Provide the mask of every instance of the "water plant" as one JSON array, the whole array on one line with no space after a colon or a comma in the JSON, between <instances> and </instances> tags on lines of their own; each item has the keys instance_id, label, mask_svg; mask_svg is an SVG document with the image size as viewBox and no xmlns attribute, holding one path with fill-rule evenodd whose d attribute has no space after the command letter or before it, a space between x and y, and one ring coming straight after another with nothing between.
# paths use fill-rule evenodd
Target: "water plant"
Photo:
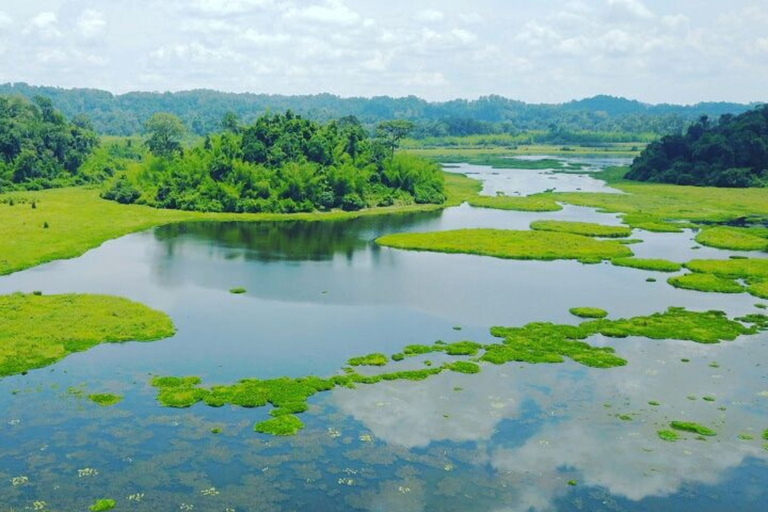
<instances>
[{"instance_id":1,"label":"water plant","mask_svg":"<svg viewBox=\"0 0 768 512\"><path fill-rule=\"evenodd\" d=\"M608 312L602 309L593 307L578 307L569 309L569 312L573 315L582 318L604 318L608 316Z\"/></svg>"},{"instance_id":2,"label":"water plant","mask_svg":"<svg viewBox=\"0 0 768 512\"><path fill-rule=\"evenodd\" d=\"M89 394L88 399L101 406L110 406L115 405L123 400L123 397L119 395L107 393L102 394Z\"/></svg>"},{"instance_id":3,"label":"water plant","mask_svg":"<svg viewBox=\"0 0 768 512\"><path fill-rule=\"evenodd\" d=\"M676 272L682 270L682 264L662 259L621 258L615 258L610 261L614 266L626 267L644 270L664 272Z\"/></svg>"},{"instance_id":4,"label":"water plant","mask_svg":"<svg viewBox=\"0 0 768 512\"><path fill-rule=\"evenodd\" d=\"M103 512L108 511L114 509L116 505L116 501L113 499L98 499L94 504L89 507L90 512Z\"/></svg>"},{"instance_id":5,"label":"water plant","mask_svg":"<svg viewBox=\"0 0 768 512\"><path fill-rule=\"evenodd\" d=\"M236 287L231 289L228 291L232 294L244 294L248 291L243 287Z\"/></svg>"},{"instance_id":6,"label":"water plant","mask_svg":"<svg viewBox=\"0 0 768 512\"><path fill-rule=\"evenodd\" d=\"M481 370L479 365L475 363L471 362L463 361L456 361L447 365L448 369L455 372L470 374L479 373Z\"/></svg>"},{"instance_id":7,"label":"water plant","mask_svg":"<svg viewBox=\"0 0 768 512\"><path fill-rule=\"evenodd\" d=\"M55 363L73 352L85 351L101 343L132 341L153 341L172 336L175 331L172 321L166 314L123 298L100 295L72 294L66 295L38 295L17 293L0 297L0 377L21 373Z\"/></svg>"},{"instance_id":8,"label":"water plant","mask_svg":"<svg viewBox=\"0 0 768 512\"><path fill-rule=\"evenodd\" d=\"M751 251L764 251L768 250L768 230L761 228L744 228L725 226L717 226L713 227L708 227L699 232L696 237L696 241L703 245L723 249Z\"/></svg>"},{"instance_id":9,"label":"water plant","mask_svg":"<svg viewBox=\"0 0 768 512\"><path fill-rule=\"evenodd\" d=\"M672 429L694 433L698 434L702 436L714 436L718 434L713 430L707 427L694 422L676 421L671 421L670 426Z\"/></svg>"},{"instance_id":10,"label":"water plant","mask_svg":"<svg viewBox=\"0 0 768 512\"><path fill-rule=\"evenodd\" d=\"M669 442L674 442L680 439L680 435L676 431L667 429L664 429L657 431L657 435L663 440Z\"/></svg>"},{"instance_id":11,"label":"water plant","mask_svg":"<svg viewBox=\"0 0 768 512\"><path fill-rule=\"evenodd\" d=\"M349 359L348 364L351 366L384 366L388 363L388 358L385 354L379 353L374 353L364 356L356 357Z\"/></svg>"},{"instance_id":12,"label":"water plant","mask_svg":"<svg viewBox=\"0 0 768 512\"><path fill-rule=\"evenodd\" d=\"M607 259L632 256L630 249L615 241L603 241L576 234L541 231L523 231L488 229L462 229L462 230L422 233L405 233L386 235L375 240L380 245L401 249L453 253L471 254L513 259L540 260L574 259L587 263L595 263Z\"/></svg>"},{"instance_id":13,"label":"water plant","mask_svg":"<svg viewBox=\"0 0 768 512\"><path fill-rule=\"evenodd\" d=\"M548 231L574 234L592 237L621 238L625 238L631 235L631 228L624 226L611 226L593 223L566 221L544 220L531 222L530 229L538 231Z\"/></svg>"},{"instance_id":14,"label":"water plant","mask_svg":"<svg viewBox=\"0 0 768 512\"><path fill-rule=\"evenodd\" d=\"M254 431L261 433L279 436L290 436L294 435L304 428L304 425L300 418L291 414L287 414L257 423L254 427Z\"/></svg>"},{"instance_id":15,"label":"water plant","mask_svg":"<svg viewBox=\"0 0 768 512\"><path fill-rule=\"evenodd\" d=\"M485 196L477 195L468 200L469 204L474 207L478 207L496 209L517 211L540 212L549 212L562 210L562 206L549 196L538 195L524 196Z\"/></svg>"},{"instance_id":16,"label":"water plant","mask_svg":"<svg viewBox=\"0 0 768 512\"><path fill-rule=\"evenodd\" d=\"M676 288L705 292L728 293L741 293L745 291L745 287L740 284L733 279L721 277L711 274L693 273L672 277L667 280L668 283Z\"/></svg>"}]
</instances>

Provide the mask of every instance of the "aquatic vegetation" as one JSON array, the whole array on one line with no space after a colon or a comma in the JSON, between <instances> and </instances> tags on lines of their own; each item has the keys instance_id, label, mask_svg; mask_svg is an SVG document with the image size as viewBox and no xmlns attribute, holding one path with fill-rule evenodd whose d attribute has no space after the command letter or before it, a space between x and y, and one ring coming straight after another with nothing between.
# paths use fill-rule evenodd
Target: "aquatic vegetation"
<instances>
[{"instance_id":1,"label":"aquatic vegetation","mask_svg":"<svg viewBox=\"0 0 768 512\"><path fill-rule=\"evenodd\" d=\"M89 394L88 399L101 406L110 406L115 405L123 400L122 396L114 394L104 393L106 394Z\"/></svg>"},{"instance_id":2,"label":"aquatic vegetation","mask_svg":"<svg viewBox=\"0 0 768 512\"><path fill-rule=\"evenodd\" d=\"M567 484L570 486L576 486L577 484L577 480L573 479L572 479L567 482Z\"/></svg>"},{"instance_id":3,"label":"aquatic vegetation","mask_svg":"<svg viewBox=\"0 0 768 512\"><path fill-rule=\"evenodd\" d=\"M631 228L624 226L611 226L592 223L567 221L541 220L530 223L530 229L537 231L548 231L574 234L591 237L624 238L631 235Z\"/></svg>"},{"instance_id":4,"label":"aquatic vegetation","mask_svg":"<svg viewBox=\"0 0 768 512\"><path fill-rule=\"evenodd\" d=\"M627 267L644 270L664 272L675 272L680 271L683 267L681 264L663 259L652 259L630 258L616 258L611 260L611 263L616 266Z\"/></svg>"},{"instance_id":5,"label":"aquatic vegetation","mask_svg":"<svg viewBox=\"0 0 768 512\"><path fill-rule=\"evenodd\" d=\"M660 406L660 403L657 401L649 401L648 404L652 406Z\"/></svg>"},{"instance_id":6,"label":"aquatic vegetation","mask_svg":"<svg viewBox=\"0 0 768 512\"><path fill-rule=\"evenodd\" d=\"M98 499L94 504L89 507L90 512L103 512L108 511L114 509L116 505L116 501L113 499Z\"/></svg>"},{"instance_id":7,"label":"aquatic vegetation","mask_svg":"<svg viewBox=\"0 0 768 512\"><path fill-rule=\"evenodd\" d=\"M768 440L768 429L764 430L766 431L763 431L762 437L764 440Z\"/></svg>"},{"instance_id":8,"label":"aquatic vegetation","mask_svg":"<svg viewBox=\"0 0 768 512\"><path fill-rule=\"evenodd\" d=\"M737 437L738 439L747 441L754 440L754 436L750 434L744 433L740 433Z\"/></svg>"},{"instance_id":9,"label":"aquatic vegetation","mask_svg":"<svg viewBox=\"0 0 768 512\"><path fill-rule=\"evenodd\" d=\"M696 237L696 241L703 245L723 249L751 251L764 251L768 250L768 233L765 229L743 228L722 226L704 228Z\"/></svg>"},{"instance_id":10,"label":"aquatic vegetation","mask_svg":"<svg viewBox=\"0 0 768 512\"><path fill-rule=\"evenodd\" d=\"M716 398L712 396L706 396L702 397L702 400L710 402L712 402L716 401Z\"/></svg>"},{"instance_id":11,"label":"aquatic vegetation","mask_svg":"<svg viewBox=\"0 0 768 512\"><path fill-rule=\"evenodd\" d=\"M475 363L463 361L457 361L452 363L447 364L447 368L452 371L462 373L471 374L478 373L482 370L479 365Z\"/></svg>"},{"instance_id":12,"label":"aquatic vegetation","mask_svg":"<svg viewBox=\"0 0 768 512\"><path fill-rule=\"evenodd\" d=\"M604 310L599 308L589 307L578 307L569 309L569 312L573 315L582 318L604 318L608 316L608 312Z\"/></svg>"},{"instance_id":13,"label":"aquatic vegetation","mask_svg":"<svg viewBox=\"0 0 768 512\"><path fill-rule=\"evenodd\" d=\"M669 424L672 429L694 433L704 436L714 436L718 434L715 431L709 428L694 422L673 421Z\"/></svg>"},{"instance_id":14,"label":"aquatic vegetation","mask_svg":"<svg viewBox=\"0 0 768 512\"><path fill-rule=\"evenodd\" d=\"M751 281L747 288L747 292L754 296L761 298L768 299L768 279L761 281Z\"/></svg>"},{"instance_id":15,"label":"aquatic vegetation","mask_svg":"<svg viewBox=\"0 0 768 512\"><path fill-rule=\"evenodd\" d=\"M658 436L663 440L669 442L674 442L680 439L680 435L676 431L667 429L662 429L657 432Z\"/></svg>"},{"instance_id":16,"label":"aquatic vegetation","mask_svg":"<svg viewBox=\"0 0 768 512\"><path fill-rule=\"evenodd\" d=\"M304 423L296 416L291 414L287 414L257 423L254 427L254 431L261 433L282 436L290 436L294 435L304 428Z\"/></svg>"},{"instance_id":17,"label":"aquatic vegetation","mask_svg":"<svg viewBox=\"0 0 768 512\"><path fill-rule=\"evenodd\" d=\"M394 361L400 361L404 360L405 356L405 354L403 353L396 353L392 355L391 358Z\"/></svg>"},{"instance_id":18,"label":"aquatic vegetation","mask_svg":"<svg viewBox=\"0 0 768 512\"><path fill-rule=\"evenodd\" d=\"M385 354L379 353L374 353L364 356L356 357L349 359L348 364L351 366L385 366L388 362L388 358Z\"/></svg>"},{"instance_id":19,"label":"aquatic vegetation","mask_svg":"<svg viewBox=\"0 0 768 512\"><path fill-rule=\"evenodd\" d=\"M244 294L248 291L244 288L242 287L236 287L231 289L228 291L232 294Z\"/></svg>"},{"instance_id":20,"label":"aquatic vegetation","mask_svg":"<svg viewBox=\"0 0 768 512\"><path fill-rule=\"evenodd\" d=\"M447 354L453 356L475 356L484 345L474 342L465 340L441 346L442 350Z\"/></svg>"},{"instance_id":21,"label":"aquatic vegetation","mask_svg":"<svg viewBox=\"0 0 768 512\"><path fill-rule=\"evenodd\" d=\"M693 260L685 264L685 267L692 271L697 273L712 274L722 278L756 280L768 279L768 259L761 259L747 258L749 259L709 260Z\"/></svg>"},{"instance_id":22,"label":"aquatic vegetation","mask_svg":"<svg viewBox=\"0 0 768 512\"><path fill-rule=\"evenodd\" d=\"M508 196L504 195L496 196L485 196L477 195L468 200L469 204L474 207L478 207L505 210L536 212L545 212L558 211L562 210L562 206L550 197L541 195L521 196Z\"/></svg>"},{"instance_id":23,"label":"aquatic vegetation","mask_svg":"<svg viewBox=\"0 0 768 512\"><path fill-rule=\"evenodd\" d=\"M99 344L129 341L153 341L171 336L176 332L172 322L166 314L123 298L98 295L72 294L66 295L37 295L17 293L0 297L0 377L21 373L52 364L75 352L85 351Z\"/></svg>"},{"instance_id":24,"label":"aquatic vegetation","mask_svg":"<svg viewBox=\"0 0 768 512\"><path fill-rule=\"evenodd\" d=\"M683 289L706 292L727 293L741 293L745 291L745 287L740 284L733 279L720 277L712 274L706 274L693 273L669 278L667 282L674 287Z\"/></svg>"},{"instance_id":25,"label":"aquatic vegetation","mask_svg":"<svg viewBox=\"0 0 768 512\"><path fill-rule=\"evenodd\" d=\"M615 241L595 240L589 237L567 233L561 233L541 231L523 231L488 229L462 229L462 230L422 233L403 233L382 236L375 241L380 245L401 249L453 253L471 254L513 259L538 260L574 259L587 263L593 263L608 259L632 256L631 250Z\"/></svg>"}]
</instances>

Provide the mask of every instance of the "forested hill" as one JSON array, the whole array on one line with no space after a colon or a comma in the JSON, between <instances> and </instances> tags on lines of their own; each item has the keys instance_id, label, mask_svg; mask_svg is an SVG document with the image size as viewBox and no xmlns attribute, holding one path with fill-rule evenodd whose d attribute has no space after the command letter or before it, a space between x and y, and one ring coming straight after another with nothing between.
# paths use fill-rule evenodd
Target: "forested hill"
<instances>
[{"instance_id":1,"label":"forested hill","mask_svg":"<svg viewBox=\"0 0 768 512\"><path fill-rule=\"evenodd\" d=\"M0 85L0 94L18 94L31 98L39 95L48 97L68 117L86 114L99 134L128 135L142 133L145 122L156 112L169 112L179 116L194 133L203 135L219 131L221 118L228 112L235 112L245 123L250 123L264 113L290 110L312 120L324 122L354 115L369 129L383 121L398 118L414 121L416 126L412 136L418 137L499 133L516 133L529 130L558 130L649 133L659 134L678 133L701 116L706 115L713 119L725 113L738 114L748 110L751 106L732 103L702 103L692 106L650 105L622 98L600 96L562 104L530 104L497 96L490 96L471 101L459 99L445 102L431 102L412 96L401 98L380 97L368 98L343 98L329 94L290 96L244 93L240 94L201 90L172 93L135 92L119 95L95 89L68 89L32 86L22 83Z\"/></svg>"},{"instance_id":2,"label":"forested hill","mask_svg":"<svg viewBox=\"0 0 768 512\"><path fill-rule=\"evenodd\" d=\"M730 187L768 187L768 104L737 116L723 115L716 124L704 117L689 127L685 135L669 135L651 144L634 161L625 178L635 180L690 185Z\"/></svg>"}]
</instances>

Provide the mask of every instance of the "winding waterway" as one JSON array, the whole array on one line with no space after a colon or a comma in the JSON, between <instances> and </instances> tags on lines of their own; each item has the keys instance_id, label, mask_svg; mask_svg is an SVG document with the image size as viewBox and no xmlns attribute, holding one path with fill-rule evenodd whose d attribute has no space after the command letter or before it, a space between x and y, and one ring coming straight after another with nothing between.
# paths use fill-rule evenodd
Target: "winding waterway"
<instances>
[{"instance_id":1,"label":"winding waterway","mask_svg":"<svg viewBox=\"0 0 768 512\"><path fill-rule=\"evenodd\" d=\"M732 316L756 312L754 296L700 293L672 288L661 273L567 261L514 261L474 256L410 252L378 247L373 240L385 233L480 227L526 229L533 219L560 219L619 224L617 216L571 206L550 214L474 209L465 205L440 212L365 218L346 222L197 223L168 226L110 241L76 259L56 262L0 278L0 293L41 290L45 293L86 292L120 295L168 312L179 330L173 338L153 343L106 344L71 356L51 367L0 380L0 510L85 511L97 498L115 498L118 511L329 511L682 510L764 510L768 499L768 453L760 436L768 426L768 332L718 345L594 336L590 343L614 346L629 366L597 370L569 362L552 365L484 365L479 375L444 373L423 382L396 381L320 394L310 399L310 410L301 416L307 427L293 438L271 437L252 432L254 423L268 417L268 408L164 408L156 402L150 375L198 375L208 384L281 376L334 375L350 357L373 352L398 353L406 344L464 340L490 341L489 327L540 321L578 323L567 309L588 305L608 310L613 318L643 315L680 305L695 310L720 309ZM486 182L485 193L527 194L548 189L605 191L605 184L589 176L462 165L459 170ZM738 252L694 247L693 233L661 234L634 231L645 242L630 246L638 256L673 259L726 258ZM716 438L665 443L655 433L672 419L687 419L716 427ZM105 409L84 399L81 391L121 393L125 401ZM425 359L441 360L437 354L397 362L398 368L423 368ZM238 285L248 289L243 296L227 292Z\"/></svg>"}]
</instances>

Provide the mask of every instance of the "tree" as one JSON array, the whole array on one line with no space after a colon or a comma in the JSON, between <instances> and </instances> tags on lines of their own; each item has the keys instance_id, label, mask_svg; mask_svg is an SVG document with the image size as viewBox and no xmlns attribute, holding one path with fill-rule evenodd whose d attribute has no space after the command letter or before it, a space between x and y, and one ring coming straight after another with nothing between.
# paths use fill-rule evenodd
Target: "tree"
<instances>
[{"instance_id":1,"label":"tree","mask_svg":"<svg viewBox=\"0 0 768 512\"><path fill-rule=\"evenodd\" d=\"M178 117L171 113L156 113L145 123L145 128L149 136L146 142L147 147L155 155L162 158L171 158L176 154L182 152L181 140L187 131L183 121Z\"/></svg>"},{"instance_id":2,"label":"tree","mask_svg":"<svg viewBox=\"0 0 768 512\"><path fill-rule=\"evenodd\" d=\"M377 135L382 141L385 146L389 149L391 156L394 156L394 153L398 146L400 141L410 133L414 128L414 124L410 121L400 119L402 120L393 120L380 123L377 128Z\"/></svg>"}]
</instances>

